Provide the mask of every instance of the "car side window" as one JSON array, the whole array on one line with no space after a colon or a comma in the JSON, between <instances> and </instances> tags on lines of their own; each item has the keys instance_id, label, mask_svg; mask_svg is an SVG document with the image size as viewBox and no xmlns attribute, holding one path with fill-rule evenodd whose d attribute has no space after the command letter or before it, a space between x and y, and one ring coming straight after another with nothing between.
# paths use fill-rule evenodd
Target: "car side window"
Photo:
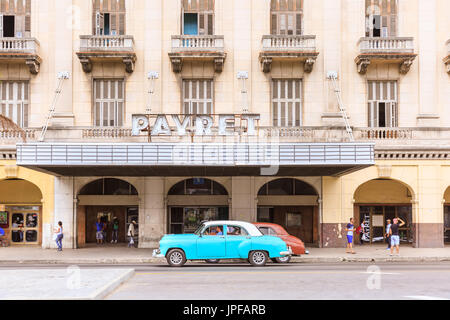
<instances>
[{"instance_id":1,"label":"car side window","mask_svg":"<svg viewBox=\"0 0 450 320\"><path fill-rule=\"evenodd\" d=\"M268 234L271 235L277 235L277 234L272 228L268 228Z\"/></svg>"},{"instance_id":2,"label":"car side window","mask_svg":"<svg viewBox=\"0 0 450 320\"><path fill-rule=\"evenodd\" d=\"M248 233L244 228L237 226L233 226L227 225L227 235L230 236L247 236L248 234Z\"/></svg>"},{"instance_id":3,"label":"car side window","mask_svg":"<svg viewBox=\"0 0 450 320\"><path fill-rule=\"evenodd\" d=\"M223 230L223 226L221 225L214 225L216 226L211 226L207 227L203 232L203 235L218 236L224 235Z\"/></svg>"},{"instance_id":4,"label":"car side window","mask_svg":"<svg viewBox=\"0 0 450 320\"><path fill-rule=\"evenodd\" d=\"M269 228L267 227L261 227L257 228L264 234L262 235L269 235Z\"/></svg>"}]
</instances>

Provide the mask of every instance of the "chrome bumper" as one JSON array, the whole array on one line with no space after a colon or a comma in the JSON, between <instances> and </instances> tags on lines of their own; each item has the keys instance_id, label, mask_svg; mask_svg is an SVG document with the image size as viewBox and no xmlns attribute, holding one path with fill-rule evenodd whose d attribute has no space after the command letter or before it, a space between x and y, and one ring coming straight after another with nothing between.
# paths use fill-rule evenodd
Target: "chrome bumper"
<instances>
[{"instance_id":1,"label":"chrome bumper","mask_svg":"<svg viewBox=\"0 0 450 320\"><path fill-rule=\"evenodd\" d=\"M164 255L162 255L159 249L154 249L152 255L152 257L157 258L162 258L160 257L164 258Z\"/></svg>"},{"instance_id":2,"label":"chrome bumper","mask_svg":"<svg viewBox=\"0 0 450 320\"><path fill-rule=\"evenodd\" d=\"M291 255L293 254L291 247L288 247L288 251L284 251L280 252L281 257L282 256Z\"/></svg>"}]
</instances>

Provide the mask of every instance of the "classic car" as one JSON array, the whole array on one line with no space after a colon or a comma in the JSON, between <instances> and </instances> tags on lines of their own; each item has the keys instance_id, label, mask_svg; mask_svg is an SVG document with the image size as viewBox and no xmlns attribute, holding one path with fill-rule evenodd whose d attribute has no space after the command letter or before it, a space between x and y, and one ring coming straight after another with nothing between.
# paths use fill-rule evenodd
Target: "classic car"
<instances>
[{"instance_id":1,"label":"classic car","mask_svg":"<svg viewBox=\"0 0 450 320\"><path fill-rule=\"evenodd\" d=\"M163 236L159 243L159 248L153 251L153 257L165 257L169 265L175 267L180 267L184 265L187 260L205 260L218 261L221 259L246 259L254 266L264 266L269 258L271 259L289 256L292 252L283 240L278 237L263 235L259 229L251 223L238 221L209 221L201 224L193 234L173 234Z\"/></svg>"},{"instance_id":2,"label":"classic car","mask_svg":"<svg viewBox=\"0 0 450 320\"><path fill-rule=\"evenodd\" d=\"M291 248L293 253L292 256L298 256L309 253L305 248L303 241L296 237L291 235L281 226L273 223L268 223L258 222L253 224L264 234L269 235L276 236L280 238ZM272 259L273 262L282 263L287 263L291 260L291 255L288 256L273 258Z\"/></svg>"}]
</instances>

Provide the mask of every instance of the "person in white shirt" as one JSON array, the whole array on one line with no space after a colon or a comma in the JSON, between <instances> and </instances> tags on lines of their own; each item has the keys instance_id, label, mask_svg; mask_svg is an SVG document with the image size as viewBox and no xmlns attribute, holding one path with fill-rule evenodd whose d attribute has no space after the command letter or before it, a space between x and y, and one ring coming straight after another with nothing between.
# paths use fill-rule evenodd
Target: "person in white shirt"
<instances>
[{"instance_id":1,"label":"person in white shirt","mask_svg":"<svg viewBox=\"0 0 450 320\"><path fill-rule=\"evenodd\" d=\"M136 221L133 220L131 224L129 226L127 234L129 238L128 248L129 247L134 247L134 240L133 238L135 234L135 229Z\"/></svg>"}]
</instances>

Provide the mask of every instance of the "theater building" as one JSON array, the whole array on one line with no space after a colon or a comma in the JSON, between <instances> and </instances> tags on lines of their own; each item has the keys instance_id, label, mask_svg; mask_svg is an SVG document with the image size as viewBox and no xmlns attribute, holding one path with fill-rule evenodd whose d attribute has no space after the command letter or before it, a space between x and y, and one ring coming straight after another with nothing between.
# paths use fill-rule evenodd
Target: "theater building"
<instances>
[{"instance_id":1,"label":"theater building","mask_svg":"<svg viewBox=\"0 0 450 320\"><path fill-rule=\"evenodd\" d=\"M95 242L95 221L99 218L109 223L116 217L119 222L119 241L124 243L127 226L135 219L139 225L136 240L140 248L154 248L164 233L191 233L201 220L227 219L278 223L313 247L342 247L345 243L345 226L350 218L363 223L366 243L381 242L386 221L399 215L407 224L400 229L402 243L418 247L442 248L450 239L450 21L445 14L450 11L448 0L145 0L0 0L3 36L0 40L0 146L0 225L6 229L12 245L37 245L53 249L52 228L60 220L65 225L64 247L83 248Z\"/></svg>"}]
</instances>

